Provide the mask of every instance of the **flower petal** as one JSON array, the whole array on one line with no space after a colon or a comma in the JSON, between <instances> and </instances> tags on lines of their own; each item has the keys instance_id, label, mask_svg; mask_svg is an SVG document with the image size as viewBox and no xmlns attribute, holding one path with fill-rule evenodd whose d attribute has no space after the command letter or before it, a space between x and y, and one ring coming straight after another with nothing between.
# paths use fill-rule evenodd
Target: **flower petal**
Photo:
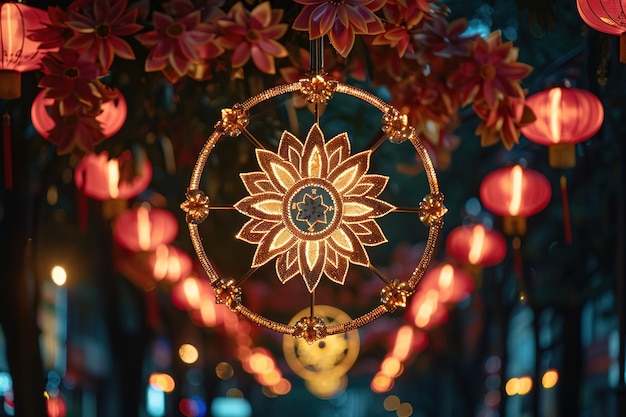
<instances>
[{"instance_id":1,"label":"flower petal","mask_svg":"<svg viewBox=\"0 0 626 417\"><path fill-rule=\"evenodd\" d=\"M329 279L338 284L343 285L345 282L345 280L349 266L349 262L345 257L341 256L334 250L329 246L327 246L327 257L326 262L324 268L324 272Z\"/></svg>"},{"instance_id":2,"label":"flower petal","mask_svg":"<svg viewBox=\"0 0 626 417\"><path fill-rule=\"evenodd\" d=\"M386 185L388 181L388 177L376 174L371 174L367 175L364 175L357 185L349 192L348 196L362 196L366 195L370 197L376 197L381 194Z\"/></svg>"},{"instance_id":3,"label":"flower petal","mask_svg":"<svg viewBox=\"0 0 626 417\"><path fill-rule=\"evenodd\" d=\"M276 260L276 265L275 265L278 278L283 284L289 280L300 273L298 258L298 245L295 245L287 251L279 255Z\"/></svg>"},{"instance_id":4,"label":"flower petal","mask_svg":"<svg viewBox=\"0 0 626 417\"><path fill-rule=\"evenodd\" d=\"M285 252L297 243L297 238L286 229L282 223L278 223L266 234L259 244L255 253L251 266L254 268L262 265L266 263L271 259L280 254Z\"/></svg>"},{"instance_id":5,"label":"flower petal","mask_svg":"<svg viewBox=\"0 0 626 417\"><path fill-rule=\"evenodd\" d=\"M370 219L362 222L350 224L347 225L358 237L361 242L365 245L370 246L375 246L387 242L387 240L379 226L375 220Z\"/></svg>"},{"instance_id":6,"label":"flower petal","mask_svg":"<svg viewBox=\"0 0 626 417\"><path fill-rule=\"evenodd\" d=\"M244 173L240 174L241 179L250 195L257 194L268 192L272 192L276 193L278 192L273 185L266 174L263 172L252 172L248 173Z\"/></svg>"},{"instance_id":7,"label":"flower petal","mask_svg":"<svg viewBox=\"0 0 626 417\"><path fill-rule=\"evenodd\" d=\"M273 152L261 149L256 150L257 159L261 168L266 173L276 189L283 192L287 190L300 179L300 176L293 165L287 161L285 161Z\"/></svg>"},{"instance_id":8,"label":"flower petal","mask_svg":"<svg viewBox=\"0 0 626 417\"><path fill-rule=\"evenodd\" d=\"M343 205L343 214L345 222L351 223L364 221L370 218L375 218L384 216L395 208L394 206L384 201L368 197L359 196L354 198L350 197L344 198Z\"/></svg>"},{"instance_id":9,"label":"flower petal","mask_svg":"<svg viewBox=\"0 0 626 417\"><path fill-rule=\"evenodd\" d=\"M329 169L328 160L323 134L316 122L311 128L307 136L303 150L300 171L303 177L326 178Z\"/></svg>"},{"instance_id":10,"label":"flower petal","mask_svg":"<svg viewBox=\"0 0 626 417\"><path fill-rule=\"evenodd\" d=\"M266 193L262 194L252 195L244 198L235 204L234 207L240 212L247 215L252 218L261 219L269 221L277 222L282 220L282 195L274 193Z\"/></svg>"},{"instance_id":11,"label":"flower petal","mask_svg":"<svg viewBox=\"0 0 626 417\"><path fill-rule=\"evenodd\" d=\"M321 279L326 259L326 245L324 241L318 241L313 240L309 241L301 241L298 245L299 266L304 280L309 292L313 292Z\"/></svg>"},{"instance_id":12,"label":"flower petal","mask_svg":"<svg viewBox=\"0 0 626 417\"><path fill-rule=\"evenodd\" d=\"M255 244L259 243L266 234L274 227L276 223L269 222L264 220L256 219L250 219L241 229L235 237L249 243Z\"/></svg>"},{"instance_id":13,"label":"flower petal","mask_svg":"<svg viewBox=\"0 0 626 417\"><path fill-rule=\"evenodd\" d=\"M279 146L278 151L278 155L282 158L291 162L293 166L300 167L300 163L303 146L302 142L295 136L288 131L284 131L281 137Z\"/></svg>"},{"instance_id":14,"label":"flower petal","mask_svg":"<svg viewBox=\"0 0 626 417\"><path fill-rule=\"evenodd\" d=\"M369 257L358 237L350 228L345 225L342 225L327 238L327 242L330 247L339 253L339 255L349 259L352 263L364 266L369 265Z\"/></svg>"},{"instance_id":15,"label":"flower petal","mask_svg":"<svg viewBox=\"0 0 626 417\"><path fill-rule=\"evenodd\" d=\"M335 166L341 163L349 157L351 152L349 139L347 133L344 132L336 136L326 143L326 150L328 157L330 166Z\"/></svg>"},{"instance_id":16,"label":"flower petal","mask_svg":"<svg viewBox=\"0 0 626 417\"><path fill-rule=\"evenodd\" d=\"M353 188L357 185L369 168L369 162L371 151L369 150L354 155L335 167L328 175L328 179L335 187L340 194L349 194Z\"/></svg>"}]
</instances>

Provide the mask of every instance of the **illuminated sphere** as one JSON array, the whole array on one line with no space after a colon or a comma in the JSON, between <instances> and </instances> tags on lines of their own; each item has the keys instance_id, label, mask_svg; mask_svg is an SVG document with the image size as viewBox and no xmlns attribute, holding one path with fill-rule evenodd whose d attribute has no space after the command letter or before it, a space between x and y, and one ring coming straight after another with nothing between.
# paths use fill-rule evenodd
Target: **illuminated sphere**
<instances>
[{"instance_id":1,"label":"illuminated sphere","mask_svg":"<svg viewBox=\"0 0 626 417\"><path fill-rule=\"evenodd\" d=\"M113 236L115 240L121 247L135 252L155 250L159 245L171 243L175 238L178 232L178 223L174 215L170 212L164 209L152 208L151 209L141 205L139 207L127 210L114 219L113 226Z\"/></svg>"},{"instance_id":2,"label":"illuminated sphere","mask_svg":"<svg viewBox=\"0 0 626 417\"><path fill-rule=\"evenodd\" d=\"M446 251L448 255L465 263L487 267L497 265L503 260L506 255L507 249L507 244L505 239L500 232L486 228L481 224L475 224L456 227L448 234L446 241Z\"/></svg>"},{"instance_id":3,"label":"illuminated sphere","mask_svg":"<svg viewBox=\"0 0 626 417\"><path fill-rule=\"evenodd\" d=\"M526 103L533 111L536 117L535 121L521 128L522 134L532 141L550 147L550 165L554 167L571 167L575 165L575 158L574 145L592 137L599 131L604 119L604 110L601 102L594 94L584 89L555 87L551 89L536 93L528 97Z\"/></svg>"},{"instance_id":4,"label":"illuminated sphere","mask_svg":"<svg viewBox=\"0 0 626 417\"><path fill-rule=\"evenodd\" d=\"M524 234L526 229L525 219L543 210L550 201L552 192L548 179L542 174L534 170L516 165L495 170L488 174L481 182L479 192L481 202L486 208L496 215L503 216L505 220L504 228L506 234Z\"/></svg>"},{"instance_id":5,"label":"illuminated sphere","mask_svg":"<svg viewBox=\"0 0 626 417\"><path fill-rule=\"evenodd\" d=\"M50 20L46 11L41 9L14 2L1 2L0 7L0 39L2 52L0 56L0 99L15 99L21 96L21 73L39 69L41 59L45 52L39 49L39 42L29 39L27 34L35 30L44 29L46 24L50 24Z\"/></svg>"}]
</instances>

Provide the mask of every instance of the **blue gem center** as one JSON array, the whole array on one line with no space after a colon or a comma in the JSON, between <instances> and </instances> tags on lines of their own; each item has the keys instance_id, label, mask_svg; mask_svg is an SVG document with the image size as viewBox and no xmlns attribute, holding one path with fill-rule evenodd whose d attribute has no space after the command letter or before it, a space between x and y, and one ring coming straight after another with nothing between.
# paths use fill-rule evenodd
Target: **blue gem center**
<instances>
[{"instance_id":1,"label":"blue gem center","mask_svg":"<svg viewBox=\"0 0 626 417\"><path fill-rule=\"evenodd\" d=\"M303 232L316 234L325 230L332 224L336 212L335 207L335 203L329 191L317 184L303 187L292 196L290 206L290 215L293 225Z\"/></svg>"}]
</instances>

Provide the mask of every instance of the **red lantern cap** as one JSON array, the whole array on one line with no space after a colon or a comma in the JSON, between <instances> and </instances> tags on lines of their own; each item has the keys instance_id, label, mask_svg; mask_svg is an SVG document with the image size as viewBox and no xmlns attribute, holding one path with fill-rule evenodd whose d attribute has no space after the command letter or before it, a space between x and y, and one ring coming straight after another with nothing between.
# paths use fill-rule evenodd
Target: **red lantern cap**
<instances>
[{"instance_id":1,"label":"red lantern cap","mask_svg":"<svg viewBox=\"0 0 626 417\"><path fill-rule=\"evenodd\" d=\"M537 213L547 206L551 198L551 185L544 175L529 168L524 168L519 165L497 169L486 176L481 183L479 192L481 202L485 207L496 215L528 217Z\"/></svg>"},{"instance_id":2,"label":"red lantern cap","mask_svg":"<svg viewBox=\"0 0 626 417\"><path fill-rule=\"evenodd\" d=\"M131 159L131 153L128 151L123 152L119 158L109 158L108 152L104 151L99 154L88 154L83 157L76 168L74 178L76 186L87 196L101 201L112 199L128 199L136 196L146 189L150 183L152 178L152 167L150 161L145 157L142 164L135 176L129 181L125 180L120 173L121 166L125 163L132 163Z\"/></svg>"},{"instance_id":3,"label":"red lantern cap","mask_svg":"<svg viewBox=\"0 0 626 417\"><path fill-rule=\"evenodd\" d=\"M529 139L543 145L553 145L559 143L578 143L588 139L595 135L601 127L604 117L604 110L601 102L594 94L584 89L555 87L551 89L535 93L527 98L526 103L533 111L536 117L535 121L521 128L521 132Z\"/></svg>"},{"instance_id":4,"label":"red lantern cap","mask_svg":"<svg viewBox=\"0 0 626 417\"><path fill-rule=\"evenodd\" d=\"M122 247L135 252L144 251L154 251L159 245L170 243L174 240L178 232L178 223L174 215L165 209L151 208L142 205L136 208L127 210L116 218L113 225L113 236L116 242Z\"/></svg>"},{"instance_id":5,"label":"red lantern cap","mask_svg":"<svg viewBox=\"0 0 626 417\"><path fill-rule=\"evenodd\" d=\"M499 264L506 257L507 245L505 238L500 232L486 228L481 224L470 225L455 227L448 235L446 241L446 250L448 255L463 262L473 265L478 265L487 267Z\"/></svg>"}]
</instances>

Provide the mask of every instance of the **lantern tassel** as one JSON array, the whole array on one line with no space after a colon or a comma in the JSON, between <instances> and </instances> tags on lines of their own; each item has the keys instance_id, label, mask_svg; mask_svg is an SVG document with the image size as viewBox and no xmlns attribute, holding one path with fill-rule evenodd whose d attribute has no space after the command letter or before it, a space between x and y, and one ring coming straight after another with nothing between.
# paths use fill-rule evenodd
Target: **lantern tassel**
<instances>
[{"instance_id":1,"label":"lantern tassel","mask_svg":"<svg viewBox=\"0 0 626 417\"><path fill-rule=\"evenodd\" d=\"M79 230L81 233L85 233L87 229L88 213L88 202L86 194L84 193L84 189L86 186L86 171L84 170L83 175L82 187L77 187L77 200L78 222Z\"/></svg>"},{"instance_id":2,"label":"lantern tassel","mask_svg":"<svg viewBox=\"0 0 626 417\"><path fill-rule=\"evenodd\" d=\"M5 111L3 118L3 142L4 164L5 190L13 190L13 178L12 159L11 136L11 128L10 117L9 113Z\"/></svg>"},{"instance_id":3,"label":"lantern tassel","mask_svg":"<svg viewBox=\"0 0 626 417\"><path fill-rule=\"evenodd\" d=\"M523 263L521 247L521 240L519 236L515 236L512 241L513 255L513 265L515 273L520 281L523 277Z\"/></svg>"},{"instance_id":4,"label":"lantern tassel","mask_svg":"<svg viewBox=\"0 0 626 417\"><path fill-rule=\"evenodd\" d=\"M562 197L562 205L564 224L565 238L567 243L570 244L572 243L572 236L570 215L567 188L567 181L565 176L561 176L560 180L560 184Z\"/></svg>"}]
</instances>

